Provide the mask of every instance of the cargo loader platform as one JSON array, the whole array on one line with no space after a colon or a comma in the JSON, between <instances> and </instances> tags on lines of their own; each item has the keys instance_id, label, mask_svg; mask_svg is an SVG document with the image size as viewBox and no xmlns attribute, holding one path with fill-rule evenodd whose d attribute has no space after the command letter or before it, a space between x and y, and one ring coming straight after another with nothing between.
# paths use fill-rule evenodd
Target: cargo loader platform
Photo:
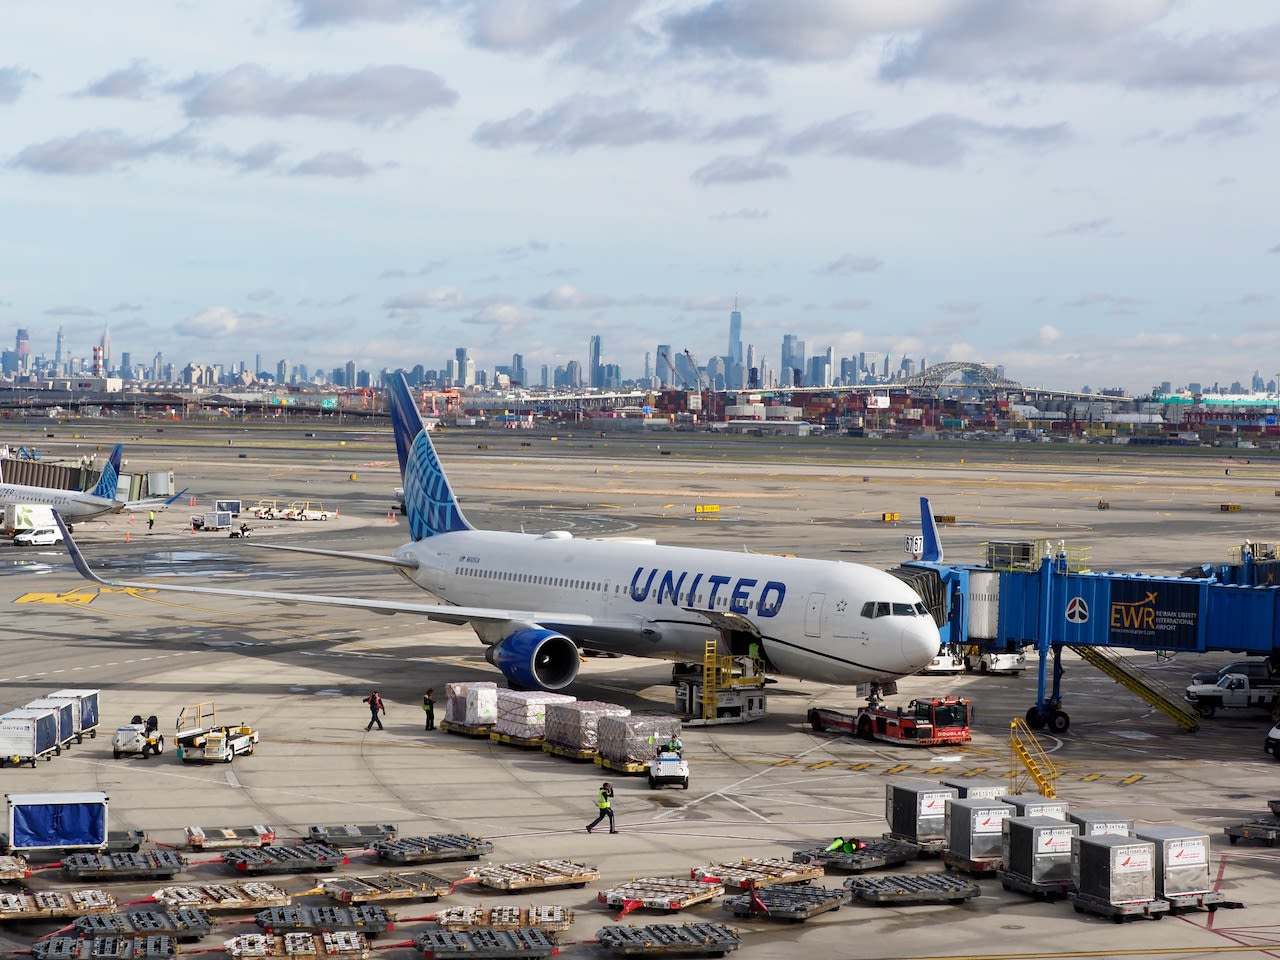
<instances>
[{"instance_id":1,"label":"cargo loader platform","mask_svg":"<svg viewBox=\"0 0 1280 960\"><path fill-rule=\"evenodd\" d=\"M903 835L887 832L882 835L882 840L913 845L917 848L917 856L923 857L928 856L941 856L946 846L946 841L942 839L932 839L922 840Z\"/></svg>"},{"instance_id":2,"label":"cargo loader platform","mask_svg":"<svg viewBox=\"0 0 1280 960\"><path fill-rule=\"evenodd\" d=\"M357 848L369 848L379 841L395 841L398 834L398 826L386 823L370 825L311 825L308 830L308 838L310 842L325 845L336 849Z\"/></svg>"},{"instance_id":3,"label":"cargo loader platform","mask_svg":"<svg viewBox=\"0 0 1280 960\"><path fill-rule=\"evenodd\" d=\"M600 878L600 872L595 866L565 860L545 859L535 861L486 865L475 872L474 877L481 885L500 890L535 890L568 887L581 888Z\"/></svg>"},{"instance_id":4,"label":"cargo loader platform","mask_svg":"<svg viewBox=\"0 0 1280 960\"><path fill-rule=\"evenodd\" d=\"M545 931L560 932L568 930L574 921L574 912L570 908L552 905L522 907L513 905L492 907L476 906L457 906L438 911L434 922L442 929L455 932L463 932L487 929L502 931L510 931L522 928L537 928Z\"/></svg>"},{"instance_id":5,"label":"cargo loader platform","mask_svg":"<svg viewBox=\"0 0 1280 960\"><path fill-rule=\"evenodd\" d=\"M318 888L323 894L341 902L357 904L387 901L408 901L433 902L452 892L453 884L448 879L423 871L412 871L399 873L335 877L322 880Z\"/></svg>"},{"instance_id":6,"label":"cargo loader platform","mask_svg":"<svg viewBox=\"0 0 1280 960\"><path fill-rule=\"evenodd\" d=\"M1140 918L1159 920L1171 909L1167 900L1159 899L1119 903L1113 903L1102 898L1076 892L1069 894L1075 913L1089 913L1110 918L1117 923Z\"/></svg>"},{"instance_id":7,"label":"cargo loader platform","mask_svg":"<svg viewBox=\"0 0 1280 960\"><path fill-rule=\"evenodd\" d=\"M71 854L62 858L62 872L68 878L74 880L93 880L98 882L131 879L170 879L187 868L187 859L177 852L166 850L158 850L141 853L116 853L112 854L82 853Z\"/></svg>"},{"instance_id":8,"label":"cargo loader platform","mask_svg":"<svg viewBox=\"0 0 1280 960\"><path fill-rule=\"evenodd\" d=\"M215 923L211 915L201 909L184 909L161 911L148 910L125 913L92 914L76 918L74 925L79 937L94 937L107 935L126 936L161 934L169 936L180 942L198 940L212 933Z\"/></svg>"},{"instance_id":9,"label":"cargo loader platform","mask_svg":"<svg viewBox=\"0 0 1280 960\"><path fill-rule=\"evenodd\" d=\"M981 891L977 883L943 873L918 875L896 875L884 877L851 877L844 882L853 899L876 905L935 904L960 904L967 900L980 895Z\"/></svg>"},{"instance_id":10,"label":"cargo loader platform","mask_svg":"<svg viewBox=\"0 0 1280 960\"><path fill-rule=\"evenodd\" d=\"M634 879L602 891L596 897L600 904L623 909L625 914L639 908L674 912L711 900L724 894L726 888L720 883L670 877L651 877Z\"/></svg>"},{"instance_id":11,"label":"cargo loader platform","mask_svg":"<svg viewBox=\"0 0 1280 960\"><path fill-rule=\"evenodd\" d=\"M738 929L717 923L696 922L681 925L658 924L639 927L615 925L602 928L596 933L600 944L616 955L645 957L688 956L724 956L742 946Z\"/></svg>"},{"instance_id":12,"label":"cargo loader platform","mask_svg":"<svg viewBox=\"0 0 1280 960\"><path fill-rule=\"evenodd\" d=\"M471 725L449 721L441 721L437 727L442 731L454 735L487 739L494 730L494 724L479 724Z\"/></svg>"},{"instance_id":13,"label":"cargo loader platform","mask_svg":"<svg viewBox=\"0 0 1280 960\"><path fill-rule=\"evenodd\" d=\"M755 917L800 922L825 912L838 910L849 899L846 890L807 886L774 886L727 898L722 904L723 908L740 918Z\"/></svg>"},{"instance_id":14,"label":"cargo loader platform","mask_svg":"<svg viewBox=\"0 0 1280 960\"><path fill-rule=\"evenodd\" d=\"M152 960L174 956L179 951L173 938L163 935L118 937L109 935L83 938L58 937L35 941L32 945L31 954L38 960Z\"/></svg>"},{"instance_id":15,"label":"cargo loader platform","mask_svg":"<svg viewBox=\"0 0 1280 960\"><path fill-rule=\"evenodd\" d=\"M822 847L793 852L792 861L799 863L811 863L823 866L825 870L854 873L903 865L918 858L920 853L919 844L903 841L879 839L863 841L867 846L851 852L829 851Z\"/></svg>"},{"instance_id":16,"label":"cargo loader platform","mask_svg":"<svg viewBox=\"0 0 1280 960\"><path fill-rule=\"evenodd\" d=\"M255 924L266 934L293 932L320 933L338 931L357 931L371 938L394 928L394 917L379 905L367 906L336 907L328 906L294 906L271 908L258 912L254 919Z\"/></svg>"},{"instance_id":17,"label":"cargo loader platform","mask_svg":"<svg viewBox=\"0 0 1280 960\"><path fill-rule=\"evenodd\" d=\"M290 847L276 845L257 848L242 848L228 851L222 855L222 862L233 871L246 874L286 873L331 870L349 863L347 856L338 850L323 844L305 843Z\"/></svg>"},{"instance_id":18,"label":"cargo loader platform","mask_svg":"<svg viewBox=\"0 0 1280 960\"><path fill-rule=\"evenodd\" d=\"M495 960L499 958L542 958L558 954L558 946L554 937L537 928L523 928L511 931L481 930L470 932L453 932L445 930L428 930L415 937L414 944L426 958L464 958L468 960Z\"/></svg>"},{"instance_id":19,"label":"cargo loader platform","mask_svg":"<svg viewBox=\"0 0 1280 960\"><path fill-rule=\"evenodd\" d=\"M425 837L412 837L377 841L371 846L380 860L403 864L413 864L462 860L475 860L492 852L493 844L483 839L463 834L438 834Z\"/></svg>"},{"instance_id":20,"label":"cargo loader platform","mask_svg":"<svg viewBox=\"0 0 1280 960\"><path fill-rule=\"evenodd\" d=\"M99 889L84 889L69 891L45 891L23 890L17 893L0 893L0 921L21 921L51 918L74 918L82 915L96 913L112 913L118 910L117 902L113 896Z\"/></svg>"},{"instance_id":21,"label":"cargo loader platform","mask_svg":"<svg viewBox=\"0 0 1280 960\"><path fill-rule=\"evenodd\" d=\"M547 753L558 756L579 761L593 761L597 754L594 749L581 749L566 745L544 741L542 745L542 750Z\"/></svg>"},{"instance_id":22,"label":"cargo loader platform","mask_svg":"<svg viewBox=\"0 0 1280 960\"><path fill-rule=\"evenodd\" d=\"M744 858L737 862L713 864L706 867L694 868L690 871L691 879L707 882L722 883L726 888L749 889L760 889L771 885L807 883L825 877L825 868L812 863L800 864L779 859L765 858Z\"/></svg>"},{"instance_id":23,"label":"cargo loader platform","mask_svg":"<svg viewBox=\"0 0 1280 960\"><path fill-rule=\"evenodd\" d=\"M292 896L273 884L262 882L250 882L242 884L216 884L164 887L151 894L153 900L172 910L188 908L210 911L243 911L275 906L286 906L292 902Z\"/></svg>"},{"instance_id":24,"label":"cargo loader platform","mask_svg":"<svg viewBox=\"0 0 1280 960\"><path fill-rule=\"evenodd\" d=\"M347 931L318 934L297 932L275 936L263 934L245 934L224 942L225 952L236 960L264 960L268 958L283 958L287 960L369 960L369 943L361 933Z\"/></svg>"},{"instance_id":25,"label":"cargo loader platform","mask_svg":"<svg viewBox=\"0 0 1280 960\"><path fill-rule=\"evenodd\" d=\"M255 825L247 827L212 827L190 826L185 829L185 837L188 848L192 850L204 850L261 847L275 843L277 837L274 828L266 825Z\"/></svg>"},{"instance_id":26,"label":"cargo loader platform","mask_svg":"<svg viewBox=\"0 0 1280 960\"><path fill-rule=\"evenodd\" d=\"M1275 846L1280 837L1280 817L1272 816L1262 816L1246 822L1229 826L1222 828L1231 845L1237 844L1241 839L1262 841L1268 847Z\"/></svg>"}]
</instances>

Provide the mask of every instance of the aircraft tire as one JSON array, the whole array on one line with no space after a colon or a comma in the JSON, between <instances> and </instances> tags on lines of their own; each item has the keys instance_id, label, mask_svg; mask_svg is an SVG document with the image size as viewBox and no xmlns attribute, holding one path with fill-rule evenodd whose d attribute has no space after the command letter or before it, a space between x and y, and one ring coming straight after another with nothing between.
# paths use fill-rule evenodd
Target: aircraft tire
<instances>
[{"instance_id":1,"label":"aircraft tire","mask_svg":"<svg viewBox=\"0 0 1280 960\"><path fill-rule=\"evenodd\" d=\"M1045 718L1038 707L1034 707L1028 709L1025 716L1025 720L1027 724L1031 729L1036 730L1043 729L1045 725Z\"/></svg>"},{"instance_id":2,"label":"aircraft tire","mask_svg":"<svg viewBox=\"0 0 1280 960\"><path fill-rule=\"evenodd\" d=\"M1050 731L1056 734L1064 734L1069 730L1070 724L1070 720L1069 716L1066 712L1059 710L1055 710L1050 716L1048 722L1048 727Z\"/></svg>"}]
</instances>

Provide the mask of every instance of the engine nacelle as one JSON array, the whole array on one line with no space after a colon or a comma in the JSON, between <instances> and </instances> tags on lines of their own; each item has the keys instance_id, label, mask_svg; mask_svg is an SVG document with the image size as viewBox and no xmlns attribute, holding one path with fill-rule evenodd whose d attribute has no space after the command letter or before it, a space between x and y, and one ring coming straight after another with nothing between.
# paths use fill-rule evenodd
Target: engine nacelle
<instances>
[{"instance_id":1,"label":"engine nacelle","mask_svg":"<svg viewBox=\"0 0 1280 960\"><path fill-rule=\"evenodd\" d=\"M486 653L486 659L500 670L512 684L520 688L558 691L572 683L577 675L580 663L580 651L576 644L567 637L549 630L529 628L517 632L490 647Z\"/></svg>"}]
</instances>

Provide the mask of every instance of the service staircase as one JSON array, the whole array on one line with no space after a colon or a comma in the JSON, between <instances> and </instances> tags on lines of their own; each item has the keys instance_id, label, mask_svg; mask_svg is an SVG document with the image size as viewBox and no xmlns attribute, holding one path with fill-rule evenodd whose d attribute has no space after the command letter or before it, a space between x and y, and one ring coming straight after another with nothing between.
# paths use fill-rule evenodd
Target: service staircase
<instances>
[{"instance_id":1,"label":"service staircase","mask_svg":"<svg viewBox=\"0 0 1280 960\"><path fill-rule=\"evenodd\" d=\"M1040 795L1050 799L1057 798L1053 784L1061 775L1061 771L1048 755L1024 719L1015 717L1010 723L1010 745L1011 749L1010 790L1015 795L1023 792L1019 784L1021 777L1020 770L1025 770L1036 786Z\"/></svg>"},{"instance_id":2,"label":"service staircase","mask_svg":"<svg viewBox=\"0 0 1280 960\"><path fill-rule=\"evenodd\" d=\"M1181 727L1189 732L1196 732L1199 728L1201 719L1199 713L1187 703L1180 693L1158 680L1133 661L1105 647L1078 645L1068 647L1084 660L1135 694L1145 702L1169 716Z\"/></svg>"}]
</instances>

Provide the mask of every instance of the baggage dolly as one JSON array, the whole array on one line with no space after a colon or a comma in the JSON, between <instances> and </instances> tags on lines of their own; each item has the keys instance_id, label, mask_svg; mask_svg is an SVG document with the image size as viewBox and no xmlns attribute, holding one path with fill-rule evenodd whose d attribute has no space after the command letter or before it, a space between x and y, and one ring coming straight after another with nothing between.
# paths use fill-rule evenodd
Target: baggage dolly
<instances>
[{"instance_id":1,"label":"baggage dolly","mask_svg":"<svg viewBox=\"0 0 1280 960\"><path fill-rule=\"evenodd\" d=\"M320 906L292 906L271 908L258 912L254 922L266 934L277 934L289 932L323 933L337 931L357 931L370 938L393 929L395 918L379 905L346 907Z\"/></svg>"},{"instance_id":2,"label":"baggage dolly","mask_svg":"<svg viewBox=\"0 0 1280 960\"><path fill-rule=\"evenodd\" d=\"M131 937L119 937L110 935L89 938L57 937L37 941L32 944L31 953L38 960L154 960L171 957L178 952L176 942L168 936L158 935Z\"/></svg>"},{"instance_id":3,"label":"baggage dolly","mask_svg":"<svg viewBox=\"0 0 1280 960\"><path fill-rule=\"evenodd\" d=\"M541 750L545 741L544 737L521 737L511 734L503 733L494 728L489 734L490 741L531 750Z\"/></svg>"},{"instance_id":4,"label":"baggage dolly","mask_svg":"<svg viewBox=\"0 0 1280 960\"><path fill-rule=\"evenodd\" d=\"M547 753L566 758L581 761L593 761L597 753L594 749L582 749L562 744L544 741L542 745L542 750Z\"/></svg>"},{"instance_id":5,"label":"baggage dolly","mask_svg":"<svg viewBox=\"0 0 1280 960\"><path fill-rule=\"evenodd\" d=\"M992 875L1004 869L1003 857L968 859L953 855L949 849L942 853L942 861L946 869L955 870L977 876Z\"/></svg>"},{"instance_id":6,"label":"baggage dolly","mask_svg":"<svg viewBox=\"0 0 1280 960\"><path fill-rule=\"evenodd\" d=\"M614 760L597 754L593 758L595 765L615 772L630 775L648 775L650 771L649 763L644 763Z\"/></svg>"},{"instance_id":7,"label":"baggage dolly","mask_svg":"<svg viewBox=\"0 0 1280 960\"><path fill-rule=\"evenodd\" d=\"M824 912L839 910L849 897L846 891L810 886L772 886L725 899L722 907L738 917L757 917L794 922L801 922Z\"/></svg>"},{"instance_id":8,"label":"baggage dolly","mask_svg":"<svg viewBox=\"0 0 1280 960\"><path fill-rule=\"evenodd\" d=\"M0 859L0 882L20 881L31 876L32 872L25 858L15 855L2 855ZM0 833L0 849L7 848L7 837Z\"/></svg>"},{"instance_id":9,"label":"baggage dolly","mask_svg":"<svg viewBox=\"0 0 1280 960\"><path fill-rule=\"evenodd\" d=\"M332 870L350 862L344 853L326 845L313 843L305 843L297 846L270 846L258 848L242 848L228 851L222 855L222 862L235 872L247 874L286 873Z\"/></svg>"},{"instance_id":10,"label":"baggage dolly","mask_svg":"<svg viewBox=\"0 0 1280 960\"><path fill-rule=\"evenodd\" d=\"M566 907L551 905L526 907L512 906L484 907L466 906L449 907L437 912L435 922L440 928L450 931L470 931L482 928L504 931L533 927L546 931L559 932L569 930L574 920L574 912Z\"/></svg>"},{"instance_id":11,"label":"baggage dolly","mask_svg":"<svg viewBox=\"0 0 1280 960\"><path fill-rule=\"evenodd\" d=\"M224 951L235 960L263 960L267 958L282 958L286 960L368 960L370 950L367 939L360 933L347 931L318 934L297 932L274 936L263 934L246 934L224 942Z\"/></svg>"},{"instance_id":12,"label":"baggage dolly","mask_svg":"<svg viewBox=\"0 0 1280 960\"><path fill-rule=\"evenodd\" d=\"M187 908L209 911L244 911L273 906L288 906L292 901L292 896L271 883L256 881L239 884L211 884L199 886L172 886L159 889L152 894L152 899L172 910Z\"/></svg>"},{"instance_id":13,"label":"baggage dolly","mask_svg":"<svg viewBox=\"0 0 1280 960\"><path fill-rule=\"evenodd\" d=\"M417 871L379 875L343 876L321 880L318 889L325 895L344 903L355 904L397 900L410 900L433 902L453 891L453 884L449 880L424 871Z\"/></svg>"},{"instance_id":14,"label":"baggage dolly","mask_svg":"<svg viewBox=\"0 0 1280 960\"><path fill-rule=\"evenodd\" d=\"M806 883L826 876L823 866L812 864L800 864L772 858L744 858L736 863L713 864L706 867L694 868L690 871L691 879L707 882L723 883L726 888L757 889L777 884L791 884Z\"/></svg>"},{"instance_id":15,"label":"baggage dolly","mask_svg":"<svg viewBox=\"0 0 1280 960\"><path fill-rule=\"evenodd\" d=\"M596 900L603 905L622 908L624 914L637 909L652 909L672 913L708 901L724 894L726 888L720 883L670 877L651 877L634 879L600 892Z\"/></svg>"},{"instance_id":16,"label":"baggage dolly","mask_svg":"<svg viewBox=\"0 0 1280 960\"><path fill-rule=\"evenodd\" d=\"M266 846L274 843L277 838L273 827L262 825L256 825L249 827L217 827L205 828L198 826L189 826L184 829L187 846L192 850L203 850Z\"/></svg>"},{"instance_id":17,"label":"baggage dolly","mask_svg":"<svg viewBox=\"0 0 1280 960\"><path fill-rule=\"evenodd\" d=\"M477 724L471 725L450 721L443 721L438 724L438 728L442 731L450 734L475 738L488 739L495 728L495 724Z\"/></svg>"},{"instance_id":18,"label":"baggage dolly","mask_svg":"<svg viewBox=\"0 0 1280 960\"><path fill-rule=\"evenodd\" d=\"M214 921L210 914L203 910L183 908L175 910L158 911L152 910L125 913L93 914L79 917L73 922L78 936L123 935L121 936L163 934L173 937L177 941L195 941L213 933Z\"/></svg>"},{"instance_id":19,"label":"baggage dolly","mask_svg":"<svg viewBox=\"0 0 1280 960\"><path fill-rule=\"evenodd\" d=\"M828 871L840 871L854 873L903 865L919 857L921 847L914 843L894 840L881 839L862 841L866 846L851 852L829 851L821 847L792 852L792 860L798 863L812 863L821 865Z\"/></svg>"},{"instance_id":20,"label":"baggage dolly","mask_svg":"<svg viewBox=\"0 0 1280 960\"><path fill-rule=\"evenodd\" d=\"M373 849L380 860L403 864L412 864L461 860L475 860L492 852L493 845L483 839L464 834L440 834L424 837L413 837L375 841Z\"/></svg>"},{"instance_id":21,"label":"baggage dolly","mask_svg":"<svg viewBox=\"0 0 1280 960\"><path fill-rule=\"evenodd\" d=\"M475 871L474 877L481 884L491 888L510 891L544 889L567 886L577 888L585 887L587 883L598 880L601 874L596 866L552 858L536 861L496 864L488 864Z\"/></svg>"},{"instance_id":22,"label":"baggage dolly","mask_svg":"<svg viewBox=\"0 0 1280 960\"><path fill-rule=\"evenodd\" d=\"M624 956L657 957L694 955L699 956L724 956L742 946L738 929L717 923L696 922L681 925L659 924L640 927L616 925L603 927L597 933L598 941L614 954Z\"/></svg>"},{"instance_id":23,"label":"baggage dolly","mask_svg":"<svg viewBox=\"0 0 1280 960\"><path fill-rule=\"evenodd\" d=\"M333 848L368 848L378 841L395 841L399 829L396 825L383 823L371 825L313 825L309 827L308 837L311 842L326 845Z\"/></svg>"},{"instance_id":24,"label":"baggage dolly","mask_svg":"<svg viewBox=\"0 0 1280 960\"><path fill-rule=\"evenodd\" d=\"M111 854L77 853L64 856L61 861L63 873L68 879L106 881L130 879L170 879L187 868L187 859L178 853L170 850L158 850L141 853L117 853Z\"/></svg>"},{"instance_id":25,"label":"baggage dolly","mask_svg":"<svg viewBox=\"0 0 1280 960\"><path fill-rule=\"evenodd\" d=\"M1274 847L1280 838L1280 817L1259 817L1244 823L1224 827L1224 832L1231 845L1236 845L1240 839L1263 841L1267 847Z\"/></svg>"},{"instance_id":26,"label":"baggage dolly","mask_svg":"<svg viewBox=\"0 0 1280 960\"><path fill-rule=\"evenodd\" d=\"M480 960L488 958L541 958L555 955L559 952L556 938L537 928L523 928L509 931L481 929L470 932L453 932L445 930L426 930L414 939L415 946L428 958L464 958L468 960Z\"/></svg>"},{"instance_id":27,"label":"baggage dolly","mask_svg":"<svg viewBox=\"0 0 1280 960\"><path fill-rule=\"evenodd\" d=\"M1004 890L1015 890L1042 900L1059 899L1067 896L1070 891L1071 881L1067 879L1051 882L1038 882L1007 870L996 871Z\"/></svg>"},{"instance_id":28,"label":"baggage dolly","mask_svg":"<svg viewBox=\"0 0 1280 960\"><path fill-rule=\"evenodd\" d=\"M70 918L93 913L112 913L119 909L114 897L99 889L87 889L67 891L24 890L17 893L0 893L0 921L12 920L17 921L64 918Z\"/></svg>"},{"instance_id":29,"label":"baggage dolly","mask_svg":"<svg viewBox=\"0 0 1280 960\"><path fill-rule=\"evenodd\" d=\"M1131 919L1144 918L1159 920L1170 910L1170 905L1166 900L1160 899L1119 903L1113 903L1101 898L1077 892L1069 894L1075 913L1090 913L1110 918L1116 923L1121 923Z\"/></svg>"},{"instance_id":30,"label":"baggage dolly","mask_svg":"<svg viewBox=\"0 0 1280 960\"><path fill-rule=\"evenodd\" d=\"M1184 912L1197 909L1204 909L1213 914L1218 908L1229 909L1239 909L1244 907L1244 903L1237 901L1229 901L1224 894L1218 891L1202 891L1204 892L1175 895L1166 894L1161 898L1169 903L1170 913L1176 916Z\"/></svg>"},{"instance_id":31,"label":"baggage dolly","mask_svg":"<svg viewBox=\"0 0 1280 960\"><path fill-rule=\"evenodd\" d=\"M960 904L966 900L980 895L980 888L977 883L944 873L917 875L896 875L884 877L850 877L845 882L845 886L850 892L853 899L876 905L935 904L939 903Z\"/></svg>"},{"instance_id":32,"label":"baggage dolly","mask_svg":"<svg viewBox=\"0 0 1280 960\"><path fill-rule=\"evenodd\" d=\"M888 832L881 835L883 840L913 845L918 848L918 856L922 857L929 856L940 856L945 849L946 841L942 839L918 839Z\"/></svg>"}]
</instances>

